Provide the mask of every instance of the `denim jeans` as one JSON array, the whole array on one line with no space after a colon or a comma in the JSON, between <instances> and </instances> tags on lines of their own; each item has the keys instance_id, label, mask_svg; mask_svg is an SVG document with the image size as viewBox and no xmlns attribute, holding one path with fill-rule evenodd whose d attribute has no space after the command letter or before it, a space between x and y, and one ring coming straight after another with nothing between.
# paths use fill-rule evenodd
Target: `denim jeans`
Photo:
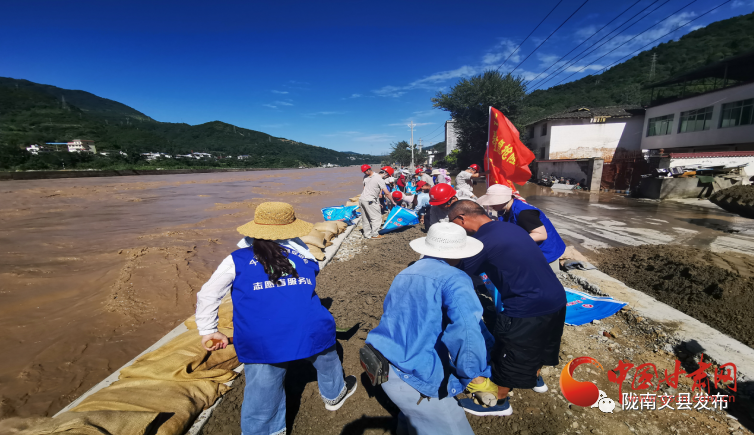
<instances>
[{"instance_id":1,"label":"denim jeans","mask_svg":"<svg viewBox=\"0 0 754 435\"><path fill-rule=\"evenodd\" d=\"M286 399L284 383L288 362L276 364L245 364L244 368L246 380L246 384L241 412L241 427L243 435L271 435L284 434L286 430ZM335 403L345 394L346 390L341 363L334 346L305 360L311 362L317 371L317 378L319 390L323 400L329 403Z\"/></svg>"},{"instance_id":2,"label":"denim jeans","mask_svg":"<svg viewBox=\"0 0 754 435\"><path fill-rule=\"evenodd\" d=\"M402 380L395 368L391 364L391 370L389 374L389 380L381 385L384 391L401 411L398 417L398 435L474 435L473 431L466 417L465 412L458 404L454 397L449 396L442 399L432 398L430 400L424 399L418 404L417 403L421 396L419 392Z\"/></svg>"}]
</instances>

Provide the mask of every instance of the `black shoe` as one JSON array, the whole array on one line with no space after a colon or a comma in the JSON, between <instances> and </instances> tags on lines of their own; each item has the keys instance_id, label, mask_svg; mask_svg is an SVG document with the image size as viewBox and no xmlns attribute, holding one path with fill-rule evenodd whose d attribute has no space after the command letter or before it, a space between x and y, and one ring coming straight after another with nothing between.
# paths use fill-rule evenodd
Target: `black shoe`
<instances>
[{"instance_id":1,"label":"black shoe","mask_svg":"<svg viewBox=\"0 0 754 435\"><path fill-rule=\"evenodd\" d=\"M338 410L349 397L354 394L358 387L357 378L354 376L348 376L344 379L345 383L345 390L341 397L331 404L325 403L326 409L330 411L334 411Z\"/></svg>"}]
</instances>

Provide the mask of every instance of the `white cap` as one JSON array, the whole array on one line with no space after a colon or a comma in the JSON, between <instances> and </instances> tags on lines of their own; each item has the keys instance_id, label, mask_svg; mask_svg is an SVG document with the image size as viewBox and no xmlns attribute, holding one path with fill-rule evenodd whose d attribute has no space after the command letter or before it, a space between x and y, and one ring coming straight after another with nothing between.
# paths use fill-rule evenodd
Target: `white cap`
<instances>
[{"instance_id":1,"label":"white cap","mask_svg":"<svg viewBox=\"0 0 754 435\"><path fill-rule=\"evenodd\" d=\"M448 222L442 222L434 224L430 227L426 237L419 238L410 242L410 247L415 251L424 255L438 258L453 259L458 259L471 257L479 253L483 248L483 244L478 240L467 236L465 231L461 226Z\"/></svg>"},{"instance_id":2,"label":"white cap","mask_svg":"<svg viewBox=\"0 0 754 435\"><path fill-rule=\"evenodd\" d=\"M478 197L477 203L484 206L488 206L504 204L511 200L513 193L512 189L506 185L496 184L487 189L486 194L479 198Z\"/></svg>"}]
</instances>

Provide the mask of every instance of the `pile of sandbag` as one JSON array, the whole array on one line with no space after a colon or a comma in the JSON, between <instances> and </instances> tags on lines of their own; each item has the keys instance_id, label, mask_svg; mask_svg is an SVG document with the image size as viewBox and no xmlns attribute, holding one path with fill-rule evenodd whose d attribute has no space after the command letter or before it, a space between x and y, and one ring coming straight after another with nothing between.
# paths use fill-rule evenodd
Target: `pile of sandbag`
<instances>
[{"instance_id":1,"label":"pile of sandbag","mask_svg":"<svg viewBox=\"0 0 754 435\"><path fill-rule=\"evenodd\" d=\"M359 195L354 196L356 197L349 198L345 205L348 206L359 205L358 202L360 197L360 193Z\"/></svg>"},{"instance_id":2,"label":"pile of sandbag","mask_svg":"<svg viewBox=\"0 0 754 435\"><path fill-rule=\"evenodd\" d=\"M314 229L306 236L300 238L308 247L313 256L319 261L323 261L325 257L324 249L328 246L332 245L332 239L336 237L347 229L348 225L342 221L330 221L326 222L321 222L314 224Z\"/></svg>"}]
</instances>

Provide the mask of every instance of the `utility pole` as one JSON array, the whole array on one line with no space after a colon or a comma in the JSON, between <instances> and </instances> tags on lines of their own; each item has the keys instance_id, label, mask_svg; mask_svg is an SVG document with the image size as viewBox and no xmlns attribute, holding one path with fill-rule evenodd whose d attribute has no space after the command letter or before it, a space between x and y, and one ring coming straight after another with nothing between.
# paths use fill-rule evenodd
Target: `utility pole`
<instances>
[{"instance_id":1,"label":"utility pole","mask_svg":"<svg viewBox=\"0 0 754 435\"><path fill-rule=\"evenodd\" d=\"M649 79L650 81L654 78L655 74L657 54L655 52L652 56L651 66L649 75Z\"/></svg>"},{"instance_id":2,"label":"utility pole","mask_svg":"<svg viewBox=\"0 0 754 435\"><path fill-rule=\"evenodd\" d=\"M410 144L411 152L411 164L410 169L412 172L415 168L414 157L413 133L415 125L412 120L408 125L411 129L411 140Z\"/></svg>"}]
</instances>

